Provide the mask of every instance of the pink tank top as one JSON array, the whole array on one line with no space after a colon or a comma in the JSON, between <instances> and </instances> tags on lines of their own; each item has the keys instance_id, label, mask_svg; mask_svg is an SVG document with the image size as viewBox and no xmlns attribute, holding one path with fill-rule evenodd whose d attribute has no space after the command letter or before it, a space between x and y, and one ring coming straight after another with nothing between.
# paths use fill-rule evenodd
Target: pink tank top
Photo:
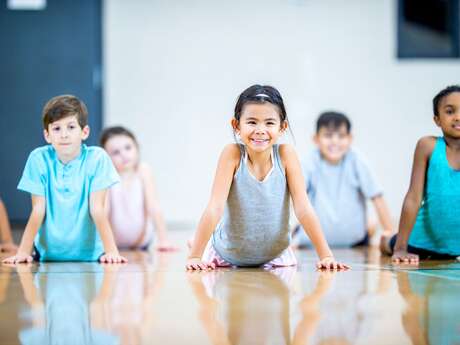
<instances>
[{"instance_id":1,"label":"pink tank top","mask_svg":"<svg viewBox=\"0 0 460 345\"><path fill-rule=\"evenodd\" d=\"M127 181L121 181L121 183L114 185L109 191L110 212L109 217L114 234L115 240L119 248L129 248L135 245L141 236L143 237L139 243L138 247L143 247L149 244L153 236L153 225L146 215L145 202L142 179L138 173L134 178ZM142 235L145 227L145 232L143 236Z\"/></svg>"}]
</instances>

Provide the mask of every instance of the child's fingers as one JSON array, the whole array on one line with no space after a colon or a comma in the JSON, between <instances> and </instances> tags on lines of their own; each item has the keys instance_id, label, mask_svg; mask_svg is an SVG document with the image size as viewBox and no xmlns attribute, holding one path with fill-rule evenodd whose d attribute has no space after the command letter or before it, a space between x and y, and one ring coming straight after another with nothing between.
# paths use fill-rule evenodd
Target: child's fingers
<instances>
[{"instance_id":1,"label":"child's fingers","mask_svg":"<svg viewBox=\"0 0 460 345\"><path fill-rule=\"evenodd\" d=\"M9 264L13 263L15 262L11 262L11 258L6 258L2 260L2 263Z\"/></svg>"},{"instance_id":2,"label":"child's fingers","mask_svg":"<svg viewBox=\"0 0 460 345\"><path fill-rule=\"evenodd\" d=\"M418 264L419 260L419 258L415 256L413 256L409 258L410 262L416 264Z\"/></svg>"}]
</instances>

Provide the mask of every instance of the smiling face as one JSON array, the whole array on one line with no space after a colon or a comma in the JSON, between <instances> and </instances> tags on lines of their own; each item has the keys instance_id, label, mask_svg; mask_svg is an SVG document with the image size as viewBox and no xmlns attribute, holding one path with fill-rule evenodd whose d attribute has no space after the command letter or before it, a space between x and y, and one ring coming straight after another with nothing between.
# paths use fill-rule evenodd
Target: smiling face
<instances>
[{"instance_id":1,"label":"smiling face","mask_svg":"<svg viewBox=\"0 0 460 345\"><path fill-rule=\"evenodd\" d=\"M46 141L53 146L57 153L59 159L64 163L66 163L78 157L80 153L82 141L86 139L89 135L89 129L88 125L83 128L80 127L77 116L72 115L53 122L49 124L47 129L44 130L44 136Z\"/></svg>"},{"instance_id":2,"label":"smiling face","mask_svg":"<svg viewBox=\"0 0 460 345\"><path fill-rule=\"evenodd\" d=\"M139 154L138 147L134 140L130 136L119 134L121 135L115 135L109 138L105 143L104 148L107 152L112 160L115 167L119 173L127 172L135 170L137 167L139 159Z\"/></svg>"},{"instance_id":3,"label":"smiling face","mask_svg":"<svg viewBox=\"0 0 460 345\"><path fill-rule=\"evenodd\" d=\"M246 146L249 151L258 152L262 152L272 147L277 141L287 127L287 122L285 121L281 122L279 110L275 105L268 103L258 104L257 103L244 105L239 122L235 119L232 120L232 125L236 134L240 136L241 140Z\"/></svg>"},{"instance_id":4,"label":"smiling face","mask_svg":"<svg viewBox=\"0 0 460 345\"><path fill-rule=\"evenodd\" d=\"M350 133L349 133L345 124L341 124L338 128L330 127L320 127L318 133L314 136L314 141L317 145L323 158L330 163L335 164L339 163L345 155L349 149L352 141L352 137Z\"/></svg>"},{"instance_id":5,"label":"smiling face","mask_svg":"<svg viewBox=\"0 0 460 345\"><path fill-rule=\"evenodd\" d=\"M440 127L444 135L456 139L460 139L460 92L453 92L443 98L440 102L438 108L438 115L434 115L434 120L437 126Z\"/></svg>"}]
</instances>

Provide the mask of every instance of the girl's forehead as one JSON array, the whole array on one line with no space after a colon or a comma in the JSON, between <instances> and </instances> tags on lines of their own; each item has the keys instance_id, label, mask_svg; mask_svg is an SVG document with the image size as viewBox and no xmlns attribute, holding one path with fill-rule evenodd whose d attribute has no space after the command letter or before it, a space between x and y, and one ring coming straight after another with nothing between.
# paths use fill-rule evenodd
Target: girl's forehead
<instances>
[{"instance_id":1,"label":"girl's forehead","mask_svg":"<svg viewBox=\"0 0 460 345\"><path fill-rule=\"evenodd\" d=\"M106 143L106 147L107 146L115 145L113 146L122 145L123 145L127 143L134 143L133 139L130 137L126 135L121 134L117 134L109 138Z\"/></svg>"},{"instance_id":2,"label":"girl's forehead","mask_svg":"<svg viewBox=\"0 0 460 345\"><path fill-rule=\"evenodd\" d=\"M268 103L257 104L259 103L254 103L246 104L243 108L241 115L242 118L253 117L275 117L279 119L280 117L279 110L277 106L273 104L266 102Z\"/></svg>"}]
</instances>

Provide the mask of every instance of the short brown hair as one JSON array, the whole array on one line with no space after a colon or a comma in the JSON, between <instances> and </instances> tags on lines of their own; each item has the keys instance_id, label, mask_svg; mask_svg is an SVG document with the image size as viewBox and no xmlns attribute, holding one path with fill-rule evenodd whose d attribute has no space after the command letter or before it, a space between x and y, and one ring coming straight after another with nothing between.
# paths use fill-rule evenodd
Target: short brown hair
<instances>
[{"instance_id":1,"label":"short brown hair","mask_svg":"<svg viewBox=\"0 0 460 345\"><path fill-rule=\"evenodd\" d=\"M46 104L43 109L42 115L43 125L45 130L47 130L49 125L58 120L71 116L76 116L79 124L82 129L88 124L88 113L87 108L83 101L72 95L62 95L51 98Z\"/></svg>"}]
</instances>

